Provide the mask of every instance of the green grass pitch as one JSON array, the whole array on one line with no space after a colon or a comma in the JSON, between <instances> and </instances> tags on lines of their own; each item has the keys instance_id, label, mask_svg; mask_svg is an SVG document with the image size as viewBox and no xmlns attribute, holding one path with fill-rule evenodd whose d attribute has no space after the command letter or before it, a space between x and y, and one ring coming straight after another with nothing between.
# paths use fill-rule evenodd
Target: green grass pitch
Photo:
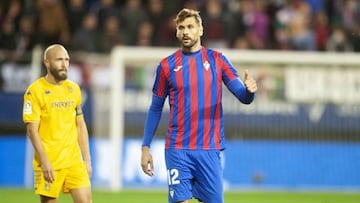
<instances>
[{"instance_id":1,"label":"green grass pitch","mask_svg":"<svg viewBox=\"0 0 360 203\"><path fill-rule=\"evenodd\" d=\"M271 192L255 191L253 192L243 191L237 192L225 192L225 202L228 203L360 203L360 192L285 192ZM166 191L133 190L126 190L119 192L112 192L95 190L93 193L93 203L141 203L145 202L150 203L156 203L167 202L167 196ZM9 203L34 203L39 202L38 196L34 194L32 190L16 189L8 189L0 188L0 202ZM58 203L71 203L72 201L70 195L61 194ZM192 203L196 203L196 200L192 200Z\"/></svg>"}]
</instances>

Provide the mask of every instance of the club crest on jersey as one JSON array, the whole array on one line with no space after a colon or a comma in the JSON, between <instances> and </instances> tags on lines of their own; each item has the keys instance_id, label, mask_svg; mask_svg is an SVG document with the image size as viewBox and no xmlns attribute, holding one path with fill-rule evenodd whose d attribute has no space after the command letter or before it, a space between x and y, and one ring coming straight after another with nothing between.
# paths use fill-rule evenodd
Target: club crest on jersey
<instances>
[{"instance_id":1,"label":"club crest on jersey","mask_svg":"<svg viewBox=\"0 0 360 203\"><path fill-rule=\"evenodd\" d=\"M73 92L73 88L70 86L68 86L68 90L71 94Z\"/></svg>"},{"instance_id":2,"label":"club crest on jersey","mask_svg":"<svg viewBox=\"0 0 360 203\"><path fill-rule=\"evenodd\" d=\"M171 188L170 187L169 192L170 195L173 199L174 194L174 190Z\"/></svg>"},{"instance_id":3,"label":"club crest on jersey","mask_svg":"<svg viewBox=\"0 0 360 203\"><path fill-rule=\"evenodd\" d=\"M182 69L182 66L178 66L173 70L176 72Z\"/></svg>"},{"instance_id":4,"label":"club crest on jersey","mask_svg":"<svg viewBox=\"0 0 360 203\"><path fill-rule=\"evenodd\" d=\"M50 90L46 90L45 93L46 94L50 94L51 93Z\"/></svg>"},{"instance_id":5,"label":"club crest on jersey","mask_svg":"<svg viewBox=\"0 0 360 203\"><path fill-rule=\"evenodd\" d=\"M207 72L210 67L210 65L208 61L205 61L203 64L204 67Z\"/></svg>"}]
</instances>

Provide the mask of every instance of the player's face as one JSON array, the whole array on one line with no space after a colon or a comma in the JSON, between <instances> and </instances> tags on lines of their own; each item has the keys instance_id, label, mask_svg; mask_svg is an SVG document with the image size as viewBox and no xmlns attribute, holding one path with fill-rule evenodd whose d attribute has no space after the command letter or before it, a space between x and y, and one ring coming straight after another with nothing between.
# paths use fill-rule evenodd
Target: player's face
<instances>
[{"instance_id":1,"label":"player's face","mask_svg":"<svg viewBox=\"0 0 360 203\"><path fill-rule=\"evenodd\" d=\"M200 37L201 37L203 33L203 29L201 25L200 25L196 22L195 17L190 17L186 19L178 24L176 30L176 35L181 44L183 48L190 50L196 49L200 47Z\"/></svg>"},{"instance_id":2,"label":"player's face","mask_svg":"<svg viewBox=\"0 0 360 203\"><path fill-rule=\"evenodd\" d=\"M50 54L49 52L49 57L45 60L45 64L48 68L50 73L54 78L55 80L59 81L66 80L67 78L67 73L69 65L69 57L67 52L63 49L59 47L58 49L57 47L52 49Z\"/></svg>"}]
</instances>

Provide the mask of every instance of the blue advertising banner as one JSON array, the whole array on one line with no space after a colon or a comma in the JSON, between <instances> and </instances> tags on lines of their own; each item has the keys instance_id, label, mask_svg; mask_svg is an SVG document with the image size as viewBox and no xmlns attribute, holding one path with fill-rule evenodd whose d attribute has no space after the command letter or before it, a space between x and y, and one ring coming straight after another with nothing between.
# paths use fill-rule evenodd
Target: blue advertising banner
<instances>
[{"instance_id":1,"label":"blue advertising banner","mask_svg":"<svg viewBox=\"0 0 360 203\"><path fill-rule=\"evenodd\" d=\"M238 189L283 189L320 190L324 189L343 190L360 190L360 143L335 142L271 141L241 141L228 141L227 148L222 154L224 171L224 177L223 181L225 189L231 190ZM121 166L121 182L124 188L153 188L165 189L167 185L167 178L164 157L164 140L154 140L151 150L153 155L155 168L155 174L152 178L144 175L140 167L141 139L126 139L123 144ZM28 174L31 170L31 157L26 154L32 151L26 149L26 136L2 136L0 140L0 187L31 187L32 176ZM108 166L114 161L111 155L111 142L106 139L91 139L91 150L93 161L93 172L92 183L94 188L108 188L113 176Z\"/></svg>"}]
</instances>

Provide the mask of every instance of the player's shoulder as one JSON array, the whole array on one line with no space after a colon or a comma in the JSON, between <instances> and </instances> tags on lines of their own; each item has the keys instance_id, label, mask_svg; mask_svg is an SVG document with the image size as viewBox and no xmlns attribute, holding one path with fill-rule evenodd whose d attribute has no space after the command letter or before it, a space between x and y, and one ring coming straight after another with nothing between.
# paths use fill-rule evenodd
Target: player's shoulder
<instances>
[{"instance_id":1,"label":"player's shoulder","mask_svg":"<svg viewBox=\"0 0 360 203\"><path fill-rule=\"evenodd\" d=\"M39 78L33 82L28 86L27 90L38 90L42 89L43 85L44 87L45 78L43 77L41 77Z\"/></svg>"},{"instance_id":2,"label":"player's shoulder","mask_svg":"<svg viewBox=\"0 0 360 203\"><path fill-rule=\"evenodd\" d=\"M215 56L216 57L221 57L223 54L221 51L210 48L203 47L204 51L205 52L209 55L210 54Z\"/></svg>"},{"instance_id":3,"label":"player's shoulder","mask_svg":"<svg viewBox=\"0 0 360 203\"><path fill-rule=\"evenodd\" d=\"M71 80L67 79L66 79L64 82L64 84L74 86L80 86L75 82Z\"/></svg>"},{"instance_id":4,"label":"player's shoulder","mask_svg":"<svg viewBox=\"0 0 360 203\"><path fill-rule=\"evenodd\" d=\"M168 61L169 59L174 57L180 53L181 53L181 49L178 49L174 51L170 54L161 59L160 62L161 63Z\"/></svg>"},{"instance_id":5,"label":"player's shoulder","mask_svg":"<svg viewBox=\"0 0 360 203\"><path fill-rule=\"evenodd\" d=\"M80 86L75 82L71 80L68 79L64 81L64 85L66 85L66 86L74 88L80 90Z\"/></svg>"}]
</instances>

